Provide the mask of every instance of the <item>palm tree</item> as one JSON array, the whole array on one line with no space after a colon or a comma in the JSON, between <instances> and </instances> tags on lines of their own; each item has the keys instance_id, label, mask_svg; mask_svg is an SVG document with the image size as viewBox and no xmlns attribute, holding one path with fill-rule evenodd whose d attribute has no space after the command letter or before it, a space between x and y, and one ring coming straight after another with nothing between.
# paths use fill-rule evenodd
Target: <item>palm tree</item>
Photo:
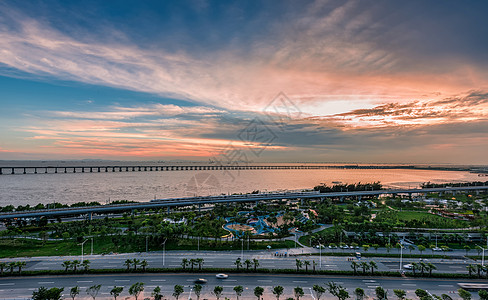
<instances>
[{"instance_id":1,"label":"palm tree","mask_svg":"<svg viewBox=\"0 0 488 300\"><path fill-rule=\"evenodd\" d=\"M469 273L469 276L472 276L472 273L475 272L476 268L471 264L470 264L467 266L466 267Z\"/></svg>"},{"instance_id":2,"label":"palm tree","mask_svg":"<svg viewBox=\"0 0 488 300\"><path fill-rule=\"evenodd\" d=\"M26 262L24 261L20 261L16 263L16 265L18 268L19 274L21 274L22 270L22 268L26 266Z\"/></svg>"},{"instance_id":3,"label":"palm tree","mask_svg":"<svg viewBox=\"0 0 488 300\"><path fill-rule=\"evenodd\" d=\"M71 263L72 265L74 273L75 272L77 271L77 267L80 265L80 261L79 260L75 260Z\"/></svg>"},{"instance_id":4,"label":"palm tree","mask_svg":"<svg viewBox=\"0 0 488 300\"><path fill-rule=\"evenodd\" d=\"M239 258L234 262L234 266L235 264L238 272L239 270L239 269L242 265L241 259Z\"/></svg>"},{"instance_id":5,"label":"palm tree","mask_svg":"<svg viewBox=\"0 0 488 300\"><path fill-rule=\"evenodd\" d=\"M140 262L141 261L137 259L133 259L132 262L134 269L132 270L136 271L137 270L137 266L138 266Z\"/></svg>"},{"instance_id":6,"label":"palm tree","mask_svg":"<svg viewBox=\"0 0 488 300\"><path fill-rule=\"evenodd\" d=\"M126 266L127 270L128 272L132 264L132 260L131 259L127 259L124 263L125 267Z\"/></svg>"},{"instance_id":7,"label":"palm tree","mask_svg":"<svg viewBox=\"0 0 488 300\"><path fill-rule=\"evenodd\" d=\"M204 265L204 259L202 258L198 258L197 257L196 262L198 265L200 271L202 268L203 263Z\"/></svg>"},{"instance_id":8,"label":"palm tree","mask_svg":"<svg viewBox=\"0 0 488 300\"><path fill-rule=\"evenodd\" d=\"M377 269L377 265L374 261L370 261L369 266L370 264L371 271L372 276L374 273L374 269Z\"/></svg>"},{"instance_id":9,"label":"palm tree","mask_svg":"<svg viewBox=\"0 0 488 300\"><path fill-rule=\"evenodd\" d=\"M297 271L298 272L301 267L302 267L303 263L300 259L296 259L296 263Z\"/></svg>"},{"instance_id":10,"label":"palm tree","mask_svg":"<svg viewBox=\"0 0 488 300\"><path fill-rule=\"evenodd\" d=\"M258 266L259 268L259 263L258 259L253 258L255 259L253 259L254 271L258 270L257 269Z\"/></svg>"},{"instance_id":11,"label":"palm tree","mask_svg":"<svg viewBox=\"0 0 488 300\"><path fill-rule=\"evenodd\" d=\"M7 266L7 263L5 262L0 262L0 274L3 275L4 271L4 270Z\"/></svg>"},{"instance_id":12,"label":"palm tree","mask_svg":"<svg viewBox=\"0 0 488 300\"><path fill-rule=\"evenodd\" d=\"M414 262L410 265L412 265L412 270L414 275L415 275L415 271L418 270L419 266L417 263Z\"/></svg>"},{"instance_id":13,"label":"palm tree","mask_svg":"<svg viewBox=\"0 0 488 300\"><path fill-rule=\"evenodd\" d=\"M143 268L143 272L145 272L146 268L148 265L147 259L146 261L145 259L141 261L140 266Z\"/></svg>"},{"instance_id":14,"label":"palm tree","mask_svg":"<svg viewBox=\"0 0 488 300\"><path fill-rule=\"evenodd\" d=\"M308 266L310 265L310 261L306 260L302 263L304 263L306 270L307 273L308 271Z\"/></svg>"},{"instance_id":15,"label":"palm tree","mask_svg":"<svg viewBox=\"0 0 488 300\"><path fill-rule=\"evenodd\" d=\"M181 264L183 268L184 271L186 268L189 264L189 263L188 259L184 258L184 260L183 258Z\"/></svg>"},{"instance_id":16,"label":"palm tree","mask_svg":"<svg viewBox=\"0 0 488 300\"><path fill-rule=\"evenodd\" d=\"M283 294L284 288L281 286L277 286L273 287L272 293L276 296L277 300L279 300L280 296Z\"/></svg>"},{"instance_id":17,"label":"palm tree","mask_svg":"<svg viewBox=\"0 0 488 300\"><path fill-rule=\"evenodd\" d=\"M247 258L244 262L244 263L246 266L248 272L251 265L252 265L252 261L248 259Z\"/></svg>"},{"instance_id":18,"label":"palm tree","mask_svg":"<svg viewBox=\"0 0 488 300\"><path fill-rule=\"evenodd\" d=\"M194 269L194 265L197 264L197 263L196 259L190 259L191 269L192 272Z\"/></svg>"},{"instance_id":19,"label":"palm tree","mask_svg":"<svg viewBox=\"0 0 488 300\"><path fill-rule=\"evenodd\" d=\"M365 261L362 261L360 264L360 265L363 270L363 274L367 273L366 272L366 269L370 268L369 267L369 263Z\"/></svg>"},{"instance_id":20,"label":"palm tree","mask_svg":"<svg viewBox=\"0 0 488 300\"><path fill-rule=\"evenodd\" d=\"M317 263L314 259L312 262L313 270L314 274L316 270Z\"/></svg>"},{"instance_id":21,"label":"palm tree","mask_svg":"<svg viewBox=\"0 0 488 300\"><path fill-rule=\"evenodd\" d=\"M11 262L8 264L9 270L10 268L10 273L13 274L13 271L16 266L16 262Z\"/></svg>"},{"instance_id":22,"label":"palm tree","mask_svg":"<svg viewBox=\"0 0 488 300\"><path fill-rule=\"evenodd\" d=\"M68 270L71 266L71 261L65 261L61 264L63 265L61 266L65 268L65 272L69 271Z\"/></svg>"},{"instance_id":23,"label":"palm tree","mask_svg":"<svg viewBox=\"0 0 488 300\"><path fill-rule=\"evenodd\" d=\"M481 273L484 269L484 268L481 264L477 264L476 266L476 270L479 278L481 278Z\"/></svg>"},{"instance_id":24,"label":"palm tree","mask_svg":"<svg viewBox=\"0 0 488 300\"><path fill-rule=\"evenodd\" d=\"M424 271L426 268L426 264L423 262L421 262L419 263L422 275L422 276L424 275Z\"/></svg>"},{"instance_id":25,"label":"palm tree","mask_svg":"<svg viewBox=\"0 0 488 300\"><path fill-rule=\"evenodd\" d=\"M295 287L294 290L294 292L296 300L299 300L301 296L302 297L304 294L304 292L302 288L300 287Z\"/></svg>"},{"instance_id":26,"label":"palm tree","mask_svg":"<svg viewBox=\"0 0 488 300\"><path fill-rule=\"evenodd\" d=\"M240 286L236 286L232 289L235 291L237 298L237 300L239 300L239 298L242 294L244 289L243 290L243 286L239 285Z\"/></svg>"},{"instance_id":27,"label":"palm tree","mask_svg":"<svg viewBox=\"0 0 488 300\"><path fill-rule=\"evenodd\" d=\"M429 276L432 276L432 271L437 269L437 267L433 264L429 262L428 264L427 262L427 266L429 271Z\"/></svg>"},{"instance_id":28,"label":"palm tree","mask_svg":"<svg viewBox=\"0 0 488 300\"><path fill-rule=\"evenodd\" d=\"M355 275L357 271L357 268L361 265L355 261L352 261L351 264L351 268L353 268L354 272Z\"/></svg>"},{"instance_id":29,"label":"palm tree","mask_svg":"<svg viewBox=\"0 0 488 300\"><path fill-rule=\"evenodd\" d=\"M325 292L326 291L325 288L319 285L314 285L313 288L312 288L315 293L317 300L320 300L320 298Z\"/></svg>"},{"instance_id":30,"label":"palm tree","mask_svg":"<svg viewBox=\"0 0 488 300\"><path fill-rule=\"evenodd\" d=\"M89 266L91 262L89 261L91 260L83 260L81 265L83 266L85 273L89 268Z\"/></svg>"},{"instance_id":31,"label":"palm tree","mask_svg":"<svg viewBox=\"0 0 488 300\"><path fill-rule=\"evenodd\" d=\"M264 291L264 288L263 288L259 286L258 286L254 288L254 295L258 298L256 299L260 300L262 295L263 295Z\"/></svg>"}]
</instances>

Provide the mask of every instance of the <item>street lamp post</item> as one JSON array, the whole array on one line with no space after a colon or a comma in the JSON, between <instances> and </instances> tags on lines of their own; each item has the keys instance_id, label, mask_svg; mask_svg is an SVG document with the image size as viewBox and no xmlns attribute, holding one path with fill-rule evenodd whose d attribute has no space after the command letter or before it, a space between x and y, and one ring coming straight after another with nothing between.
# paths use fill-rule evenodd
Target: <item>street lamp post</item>
<instances>
[{"instance_id":1,"label":"street lamp post","mask_svg":"<svg viewBox=\"0 0 488 300\"><path fill-rule=\"evenodd\" d=\"M83 251L84 253L83 249L84 243L88 241L88 239L85 240L85 241L81 243L81 259L82 263L84 259L84 255Z\"/></svg>"},{"instance_id":2,"label":"street lamp post","mask_svg":"<svg viewBox=\"0 0 488 300\"><path fill-rule=\"evenodd\" d=\"M319 258L320 256L319 263L319 269L321 269L322 262L321 255L322 244L319 243L319 256L320 254Z\"/></svg>"},{"instance_id":3,"label":"street lamp post","mask_svg":"<svg viewBox=\"0 0 488 300\"><path fill-rule=\"evenodd\" d=\"M241 238L241 258L243 259L244 258L243 253L244 238Z\"/></svg>"},{"instance_id":4,"label":"street lamp post","mask_svg":"<svg viewBox=\"0 0 488 300\"><path fill-rule=\"evenodd\" d=\"M167 238L163 241L162 246L163 244L163 251L162 262L164 268L165 262L165 244L167 240Z\"/></svg>"},{"instance_id":5,"label":"street lamp post","mask_svg":"<svg viewBox=\"0 0 488 300\"><path fill-rule=\"evenodd\" d=\"M402 271L402 258L403 250L403 246L404 245L400 244L400 252L401 250L400 257L400 263L399 268L401 274Z\"/></svg>"},{"instance_id":6,"label":"street lamp post","mask_svg":"<svg viewBox=\"0 0 488 300\"><path fill-rule=\"evenodd\" d=\"M93 236L91 239L91 255L93 255Z\"/></svg>"}]
</instances>

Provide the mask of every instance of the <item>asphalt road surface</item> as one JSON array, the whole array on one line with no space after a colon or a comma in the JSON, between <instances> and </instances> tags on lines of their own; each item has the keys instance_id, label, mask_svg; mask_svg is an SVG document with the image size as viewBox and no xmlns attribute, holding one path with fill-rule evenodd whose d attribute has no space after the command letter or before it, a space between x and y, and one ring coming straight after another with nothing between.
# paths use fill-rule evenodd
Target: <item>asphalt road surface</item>
<instances>
[{"instance_id":1,"label":"asphalt road surface","mask_svg":"<svg viewBox=\"0 0 488 300\"><path fill-rule=\"evenodd\" d=\"M245 259L258 259L259 263L259 268L285 268L292 269L296 268L296 259L311 261L308 269L312 269L313 261L317 262L316 269L329 270L352 270L350 258L345 257L323 256L299 256L285 257L275 256L276 251L225 251L166 251L163 256L163 252L138 253L103 255L85 255L83 259L89 259L91 262L90 268L102 269L125 268L124 264L125 260L136 258L140 260L147 260L149 268L153 267L162 268L164 259L164 267L169 268L181 267L182 259L199 258L204 258L204 263L203 267L222 268L235 268L234 263L238 257L241 257L243 263ZM41 257L6 259L0 259L0 261L10 262L11 261L26 261L27 265L23 270L59 270L63 269L62 262L68 260L81 260L81 256L57 256L53 257ZM438 268L433 272L452 273L467 273L466 266L477 262L460 258L453 258L451 259L424 259L424 262L430 262ZM399 270L400 266L400 258L389 258L375 257L373 258L363 258L359 260L355 258L356 261L376 261L379 271L389 271ZM419 262L419 258L413 259L403 259L402 266L413 262ZM285 249L279 252L284 253Z\"/></svg>"},{"instance_id":2,"label":"asphalt road surface","mask_svg":"<svg viewBox=\"0 0 488 300\"><path fill-rule=\"evenodd\" d=\"M150 298L150 294L156 286L160 286L166 299L174 299L172 295L174 284L183 285L185 292L179 299L196 298L194 293L190 294L195 279L204 278L208 280L203 289L201 299L216 299L211 293L216 285L223 286L224 290L221 300L225 297L235 299L234 286L241 285L245 288L241 299L256 299L252 290L257 286L265 287L264 299L276 299L271 291L272 287L278 285L283 286L285 291L282 299L293 296L293 288L299 286L303 288L305 293L304 299L314 299L311 288L316 284L324 286L329 280L345 287L353 298L353 290L358 287L363 288L368 296L373 297L376 286L381 286L389 291L389 295L393 296L393 289L403 289L408 291L407 298L416 299L414 292L418 288L427 290L434 294L446 293L458 300L458 296L454 293L458 288L459 280L447 279L433 279L393 278L360 277L301 275L267 275L245 274L232 274L225 280L215 278L215 274L179 274L139 274L135 275L127 274L93 275L65 276L19 277L4 278L0 279L0 299L18 299L31 297L33 291L42 286L47 287L65 287L64 296L69 298L69 289L77 284L81 289L80 298L87 298L86 288L96 284L102 284L98 299L107 299L111 297L109 291L115 286L124 286L124 291L119 299L127 299L129 286L137 282L144 282L146 291L138 299ZM327 292L322 299L334 299ZM476 280L461 280L461 282L481 282Z\"/></svg>"}]
</instances>

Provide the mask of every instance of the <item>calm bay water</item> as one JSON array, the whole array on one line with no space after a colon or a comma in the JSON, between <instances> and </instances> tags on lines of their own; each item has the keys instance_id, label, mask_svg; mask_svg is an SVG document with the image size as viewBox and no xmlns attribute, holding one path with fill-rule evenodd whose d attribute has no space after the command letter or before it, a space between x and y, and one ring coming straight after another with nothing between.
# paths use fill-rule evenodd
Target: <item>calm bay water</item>
<instances>
[{"instance_id":1,"label":"calm bay water","mask_svg":"<svg viewBox=\"0 0 488 300\"><path fill-rule=\"evenodd\" d=\"M82 201L98 201L102 203L117 200L148 201L155 198L166 198L199 195L214 195L224 193L246 193L254 190L269 191L309 189L321 183L332 184L336 182L348 183L380 181L384 185L394 187L412 188L417 187L420 183L429 181L439 183L472 181L481 180L478 176L469 172L421 170L390 169L386 170L370 169L362 170L327 169L323 170L257 170L223 171L219 170L209 171L175 171L87 173L7 175L0 175L0 206L4 206L9 204L18 205L59 202L69 204Z\"/></svg>"}]
</instances>

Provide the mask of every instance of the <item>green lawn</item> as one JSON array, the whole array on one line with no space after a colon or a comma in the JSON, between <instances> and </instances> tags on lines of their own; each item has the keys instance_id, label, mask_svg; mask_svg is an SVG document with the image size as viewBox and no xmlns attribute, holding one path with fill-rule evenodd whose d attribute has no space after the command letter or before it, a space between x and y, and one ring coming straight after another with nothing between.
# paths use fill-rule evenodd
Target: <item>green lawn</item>
<instances>
[{"instance_id":1,"label":"green lawn","mask_svg":"<svg viewBox=\"0 0 488 300\"><path fill-rule=\"evenodd\" d=\"M378 213L374 221L383 222L389 222L393 224L400 222L405 223L405 227L428 228L440 228L444 229L453 228L462 228L469 227L469 222L462 220L452 219L433 214L423 211L395 211L389 210Z\"/></svg>"}]
</instances>

